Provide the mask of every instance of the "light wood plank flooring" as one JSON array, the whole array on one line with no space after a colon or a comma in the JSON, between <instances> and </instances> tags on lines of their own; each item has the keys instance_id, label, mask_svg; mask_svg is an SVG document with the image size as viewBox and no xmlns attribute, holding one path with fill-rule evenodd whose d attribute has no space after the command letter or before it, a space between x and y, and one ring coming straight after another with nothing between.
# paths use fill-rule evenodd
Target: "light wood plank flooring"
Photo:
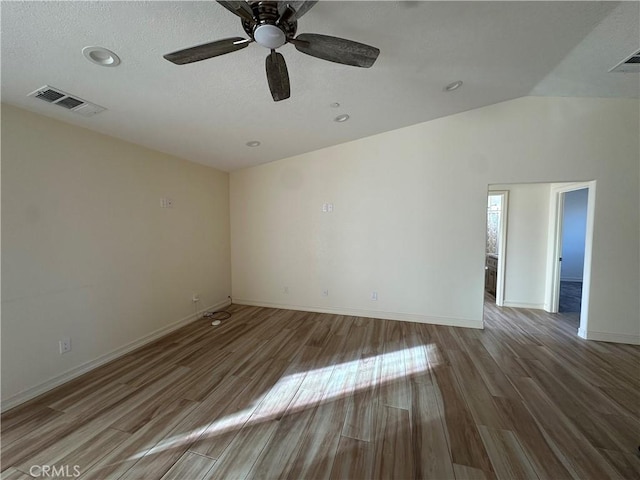
<instances>
[{"instance_id":1,"label":"light wood plank flooring","mask_svg":"<svg viewBox=\"0 0 640 480\"><path fill-rule=\"evenodd\" d=\"M585 341L576 337L577 317L498 307L487 302L485 330L478 330L241 306L230 306L233 316L217 328L203 319L2 415L2 479L44 478L39 466L55 467L59 478L102 479L233 479L256 478L327 479L401 479L640 478L640 347Z\"/></svg>"}]
</instances>

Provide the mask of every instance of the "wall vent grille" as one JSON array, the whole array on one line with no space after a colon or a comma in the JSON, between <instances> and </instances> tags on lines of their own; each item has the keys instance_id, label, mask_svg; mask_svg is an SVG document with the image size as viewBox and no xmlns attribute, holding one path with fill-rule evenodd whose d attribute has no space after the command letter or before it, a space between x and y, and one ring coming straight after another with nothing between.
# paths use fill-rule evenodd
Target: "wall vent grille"
<instances>
[{"instance_id":1,"label":"wall vent grille","mask_svg":"<svg viewBox=\"0 0 640 480\"><path fill-rule=\"evenodd\" d=\"M46 85L26 95L45 101L50 104L56 105L83 116L90 117L107 109L100 106L81 99L75 95L71 95L59 89Z\"/></svg>"},{"instance_id":2,"label":"wall vent grille","mask_svg":"<svg viewBox=\"0 0 640 480\"><path fill-rule=\"evenodd\" d=\"M608 71L612 72L635 73L640 73L640 51L634 53Z\"/></svg>"}]
</instances>

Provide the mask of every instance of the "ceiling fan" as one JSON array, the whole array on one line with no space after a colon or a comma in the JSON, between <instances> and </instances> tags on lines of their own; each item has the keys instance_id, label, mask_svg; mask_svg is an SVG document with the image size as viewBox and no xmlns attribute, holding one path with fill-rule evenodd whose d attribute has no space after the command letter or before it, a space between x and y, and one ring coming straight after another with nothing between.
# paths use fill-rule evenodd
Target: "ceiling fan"
<instances>
[{"instance_id":1,"label":"ceiling fan","mask_svg":"<svg viewBox=\"0 0 640 480\"><path fill-rule=\"evenodd\" d=\"M244 31L251 38L232 37L180 50L164 55L165 59L177 65L192 63L233 52L245 48L254 41L271 51L266 60L266 70L269 87L274 101L280 101L290 97L290 85L286 64L283 56L275 50L287 43L292 43L299 52L325 60L347 65L368 68L374 64L380 52L377 48L364 44L341 38L325 35L306 33L295 36L297 29L297 21L315 5L318 1L217 1L221 5L241 19Z\"/></svg>"}]
</instances>

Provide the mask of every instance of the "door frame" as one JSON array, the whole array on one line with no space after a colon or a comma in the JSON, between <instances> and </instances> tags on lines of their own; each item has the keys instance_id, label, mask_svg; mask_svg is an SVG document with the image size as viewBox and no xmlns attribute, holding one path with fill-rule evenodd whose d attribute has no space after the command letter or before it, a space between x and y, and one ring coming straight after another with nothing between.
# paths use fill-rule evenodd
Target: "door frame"
<instances>
[{"instance_id":1,"label":"door frame","mask_svg":"<svg viewBox=\"0 0 640 480\"><path fill-rule=\"evenodd\" d=\"M580 318L580 324L577 335L587 339L592 255L593 247L593 233L596 191L596 181L569 183L551 185L549 216L549 240L547 260L547 286L545 296L545 310L551 313L558 313L559 305L560 281L561 268L564 198L565 193L586 188L588 191L584 262Z\"/></svg>"},{"instance_id":2,"label":"door frame","mask_svg":"<svg viewBox=\"0 0 640 480\"><path fill-rule=\"evenodd\" d=\"M509 190L489 190L487 196L502 196L498 238L499 244L498 253L496 289L496 305L500 307L504 306L505 281L506 263L507 230L508 216Z\"/></svg>"}]
</instances>

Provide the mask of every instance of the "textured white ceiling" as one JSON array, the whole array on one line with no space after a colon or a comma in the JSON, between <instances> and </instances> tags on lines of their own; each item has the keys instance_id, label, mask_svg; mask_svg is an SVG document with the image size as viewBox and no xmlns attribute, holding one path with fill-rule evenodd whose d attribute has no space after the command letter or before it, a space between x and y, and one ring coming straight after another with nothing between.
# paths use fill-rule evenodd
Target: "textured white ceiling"
<instances>
[{"instance_id":1,"label":"textured white ceiling","mask_svg":"<svg viewBox=\"0 0 640 480\"><path fill-rule=\"evenodd\" d=\"M323 0L299 21L298 32L322 33L368 43L382 50L377 63L370 69L360 69L326 62L303 54L286 44L279 51L286 57L291 83L291 99L276 103L271 100L263 66L268 51L256 44L237 52L190 65L176 66L163 59L162 54L229 36L245 36L239 19L215 2L2 2L2 100L32 111L225 170L251 166L529 94L638 97L638 74L606 73L609 68L640 47L638 2L593 2L343 2ZM87 119L25 95L46 83L109 109L105 112ZM89 44L113 49L123 60L118 68L103 68L87 62L80 51ZM465 86L452 93L444 93L443 86L461 78ZM333 117L347 112L352 119L340 124L332 121ZM249 139L263 142L257 149L244 146ZM331 102L340 102L340 108L330 108Z\"/></svg>"},{"instance_id":2,"label":"textured white ceiling","mask_svg":"<svg viewBox=\"0 0 640 480\"><path fill-rule=\"evenodd\" d=\"M603 20L541 81L532 90L531 95L553 96L569 96L638 97L640 90L640 75L608 71L633 53L640 51L640 2L629 1L622 3Z\"/></svg>"}]
</instances>

